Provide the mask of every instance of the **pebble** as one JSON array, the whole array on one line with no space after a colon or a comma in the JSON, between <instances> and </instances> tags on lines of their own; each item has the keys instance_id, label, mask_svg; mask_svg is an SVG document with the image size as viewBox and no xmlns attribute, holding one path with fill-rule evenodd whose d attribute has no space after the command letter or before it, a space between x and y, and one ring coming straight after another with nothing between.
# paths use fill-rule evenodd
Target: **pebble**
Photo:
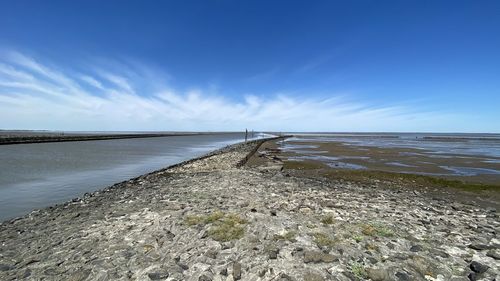
<instances>
[{"instance_id":1,"label":"pebble","mask_svg":"<svg viewBox=\"0 0 500 281\"><path fill-rule=\"evenodd\" d=\"M411 280L410 276L406 273L404 272L400 272L400 271L395 274L395 277L396 275L398 281L409 281Z\"/></svg>"},{"instance_id":2,"label":"pebble","mask_svg":"<svg viewBox=\"0 0 500 281\"><path fill-rule=\"evenodd\" d=\"M0 271L5 271L12 270L14 267L10 265L6 264L0 264Z\"/></svg>"},{"instance_id":3,"label":"pebble","mask_svg":"<svg viewBox=\"0 0 500 281\"><path fill-rule=\"evenodd\" d=\"M147 274L150 279L153 280L160 280L165 279L169 277L169 273L167 272L152 272Z\"/></svg>"},{"instance_id":4,"label":"pebble","mask_svg":"<svg viewBox=\"0 0 500 281\"><path fill-rule=\"evenodd\" d=\"M418 252L423 251L423 247L419 245L415 245L411 247L410 250L412 252Z\"/></svg>"},{"instance_id":5,"label":"pebble","mask_svg":"<svg viewBox=\"0 0 500 281\"><path fill-rule=\"evenodd\" d=\"M489 245L477 243L473 243L469 245L470 248L476 250L480 251L492 248L488 246Z\"/></svg>"},{"instance_id":6,"label":"pebble","mask_svg":"<svg viewBox=\"0 0 500 281\"><path fill-rule=\"evenodd\" d=\"M476 261L472 261L470 265L470 269L475 272L480 274L486 272L489 268L488 266L480 263Z\"/></svg>"}]
</instances>

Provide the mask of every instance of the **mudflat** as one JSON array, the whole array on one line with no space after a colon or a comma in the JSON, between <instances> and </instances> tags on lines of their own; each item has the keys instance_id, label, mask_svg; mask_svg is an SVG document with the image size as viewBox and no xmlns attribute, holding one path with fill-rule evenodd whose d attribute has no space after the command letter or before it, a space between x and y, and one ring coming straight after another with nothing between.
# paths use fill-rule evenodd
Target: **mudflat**
<instances>
[{"instance_id":1,"label":"mudflat","mask_svg":"<svg viewBox=\"0 0 500 281\"><path fill-rule=\"evenodd\" d=\"M461 154L450 152L436 152L423 148L401 147L380 147L339 141L303 140L296 138L280 144L284 156L289 160L323 163L328 166L337 170L351 170L380 171L423 175L475 183L500 184L500 157L469 154ZM461 141L456 139L446 140L439 145L453 147L455 142ZM430 142L426 138L420 142Z\"/></svg>"},{"instance_id":2,"label":"mudflat","mask_svg":"<svg viewBox=\"0 0 500 281\"><path fill-rule=\"evenodd\" d=\"M331 178L288 165L275 141L256 141L231 146L205 157L130 180L57 206L36 211L22 218L0 224L0 280L26 279L73 280L457 280L492 280L500 277L500 219L496 209L479 204L472 200L462 202L427 192L425 188L417 190L402 183L375 180L362 182Z\"/></svg>"}]
</instances>

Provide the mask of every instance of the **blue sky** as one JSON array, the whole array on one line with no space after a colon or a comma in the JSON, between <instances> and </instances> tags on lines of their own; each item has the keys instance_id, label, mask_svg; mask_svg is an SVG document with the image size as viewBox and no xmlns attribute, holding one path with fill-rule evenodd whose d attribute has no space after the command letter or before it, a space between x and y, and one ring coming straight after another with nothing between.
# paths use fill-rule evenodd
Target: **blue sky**
<instances>
[{"instance_id":1,"label":"blue sky","mask_svg":"<svg viewBox=\"0 0 500 281\"><path fill-rule=\"evenodd\" d=\"M0 1L0 129L100 130L240 130L246 127L258 130L299 131L426 131L449 132L500 132L500 1L492 1L163 1L20 1Z\"/></svg>"}]
</instances>

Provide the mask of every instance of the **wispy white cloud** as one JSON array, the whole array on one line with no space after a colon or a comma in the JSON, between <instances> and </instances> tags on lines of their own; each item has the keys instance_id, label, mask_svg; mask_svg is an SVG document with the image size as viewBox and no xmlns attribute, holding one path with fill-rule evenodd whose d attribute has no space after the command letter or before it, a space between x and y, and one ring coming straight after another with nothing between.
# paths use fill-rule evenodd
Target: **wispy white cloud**
<instances>
[{"instance_id":1,"label":"wispy white cloud","mask_svg":"<svg viewBox=\"0 0 500 281\"><path fill-rule=\"evenodd\" d=\"M315 69L324 64L328 62L331 58L331 56L323 56L325 57L320 57L309 61L300 67L295 71L298 73L302 73L307 72L311 70Z\"/></svg>"},{"instance_id":2,"label":"wispy white cloud","mask_svg":"<svg viewBox=\"0 0 500 281\"><path fill-rule=\"evenodd\" d=\"M296 95L278 94L270 96L249 95L238 97L229 97L209 91L201 90L182 92L166 87L165 81L150 68L143 66L123 72L96 65L86 71L69 71L55 65L42 64L39 60L17 52L0 55L0 128L19 129L98 130L239 130L246 128L253 128L259 130L292 131L431 131L452 130L454 115L418 110L410 105L388 106L371 106L367 103L353 101L341 96L333 94L328 98L318 98L311 95L300 97ZM148 80L138 78L147 76Z\"/></svg>"},{"instance_id":3,"label":"wispy white cloud","mask_svg":"<svg viewBox=\"0 0 500 281\"><path fill-rule=\"evenodd\" d=\"M259 83L267 81L277 74L279 70L279 69L277 66L266 71L258 73L246 78L245 81L245 82L254 83Z\"/></svg>"},{"instance_id":4,"label":"wispy white cloud","mask_svg":"<svg viewBox=\"0 0 500 281\"><path fill-rule=\"evenodd\" d=\"M104 90L104 88L101 82L100 82L94 78L90 76L86 75L81 75L80 78L83 81L94 87L99 89Z\"/></svg>"}]
</instances>

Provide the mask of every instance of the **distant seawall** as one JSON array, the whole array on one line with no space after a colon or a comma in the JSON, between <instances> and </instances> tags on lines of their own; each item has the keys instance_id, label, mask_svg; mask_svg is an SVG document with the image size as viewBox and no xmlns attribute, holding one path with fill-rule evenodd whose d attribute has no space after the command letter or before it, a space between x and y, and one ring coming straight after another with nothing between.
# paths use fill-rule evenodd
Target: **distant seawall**
<instances>
[{"instance_id":1,"label":"distant seawall","mask_svg":"<svg viewBox=\"0 0 500 281\"><path fill-rule=\"evenodd\" d=\"M166 133L164 134L117 134L95 135L43 135L21 136L14 136L0 137L0 145L22 144L35 143L60 142L81 141L104 140L120 139L143 138L163 137L182 136L211 135L214 134L226 134L224 133Z\"/></svg>"}]
</instances>

